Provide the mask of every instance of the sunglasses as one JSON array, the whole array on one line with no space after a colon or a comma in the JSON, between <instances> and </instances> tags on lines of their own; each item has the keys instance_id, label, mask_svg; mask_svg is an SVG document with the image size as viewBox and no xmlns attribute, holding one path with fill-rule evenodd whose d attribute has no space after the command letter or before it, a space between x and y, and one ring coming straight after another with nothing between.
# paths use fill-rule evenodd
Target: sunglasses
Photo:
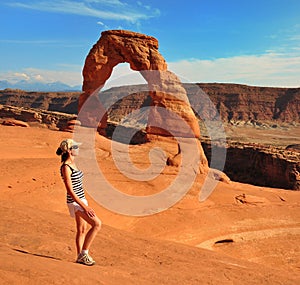
<instances>
[{"instance_id":1,"label":"sunglasses","mask_svg":"<svg viewBox=\"0 0 300 285\"><path fill-rule=\"evenodd\" d=\"M79 146L77 145L75 145L70 148L71 150L74 149L75 149L75 150L79 148Z\"/></svg>"}]
</instances>

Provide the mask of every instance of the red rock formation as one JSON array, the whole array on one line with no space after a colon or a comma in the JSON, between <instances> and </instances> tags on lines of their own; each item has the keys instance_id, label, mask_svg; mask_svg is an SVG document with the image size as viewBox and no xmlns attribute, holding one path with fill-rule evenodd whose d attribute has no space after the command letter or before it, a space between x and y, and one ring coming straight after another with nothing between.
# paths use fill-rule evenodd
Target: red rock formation
<instances>
[{"instance_id":1,"label":"red rock formation","mask_svg":"<svg viewBox=\"0 0 300 285\"><path fill-rule=\"evenodd\" d=\"M16 126L25 127L29 127L29 124L23 121L14 119L6 119L8 120L4 120L2 123L3 125L10 126Z\"/></svg>"},{"instance_id":2,"label":"red rock formation","mask_svg":"<svg viewBox=\"0 0 300 285\"><path fill-rule=\"evenodd\" d=\"M199 83L198 86L207 94L218 110L221 116L224 121L237 121L280 122L300 122L300 88L285 88L263 87L251 86L236 84L206 83ZM193 106L198 103L199 109L205 108L201 106L202 102L197 102L197 95L193 94L188 91L190 101L193 102ZM209 118L213 118L215 114L211 113Z\"/></svg>"},{"instance_id":3,"label":"red rock formation","mask_svg":"<svg viewBox=\"0 0 300 285\"><path fill-rule=\"evenodd\" d=\"M165 61L158 51L158 42L155 38L145 35L128 31L118 30L108 31L102 32L100 38L90 51L86 59L83 74L84 79L83 86L84 95L80 99L79 109L88 96L94 91L103 86L112 73L113 67L120 63L127 62L130 64L130 68L135 71L150 70L166 70L167 68Z\"/></svg>"},{"instance_id":4,"label":"red rock formation","mask_svg":"<svg viewBox=\"0 0 300 285\"><path fill-rule=\"evenodd\" d=\"M190 102L194 109L203 116L212 119L216 116L216 109L218 110L223 121L243 124L243 122L253 126L255 122L267 124L277 124L300 121L300 88L282 88L250 86L237 84L215 83L204 83L192 84L184 83L183 86L187 93ZM28 92L20 90L5 89L0 91L0 104L5 105L42 109L44 110L75 114L78 112L78 99L81 92ZM142 93L141 90L150 90L146 85L142 87L140 86L127 86L117 87L104 91L105 98L103 98L103 102L111 107L108 111L108 119L117 122L121 121L117 118L122 118L133 110L141 108L141 106L150 106L149 98L149 94ZM199 91L199 87L205 92L217 108L211 108L209 102L205 102ZM125 93L129 95L119 101L115 98Z\"/></svg>"},{"instance_id":5,"label":"red rock formation","mask_svg":"<svg viewBox=\"0 0 300 285\"><path fill-rule=\"evenodd\" d=\"M29 126L33 125L34 126L43 126L47 127L51 129L60 130L64 130L68 124L68 121L72 121L74 119L74 115L63 113L47 111L42 110L18 107L10 106L6 106L0 105L0 122L6 124L11 124L16 125L15 122L28 122Z\"/></svg>"},{"instance_id":6,"label":"red rock formation","mask_svg":"<svg viewBox=\"0 0 300 285\"><path fill-rule=\"evenodd\" d=\"M158 42L155 38L141 34L120 30L102 32L100 38L90 51L86 59L83 71L84 82L83 83L83 93L79 99L79 111L88 98L96 91L101 89L111 74L114 67L119 63L128 62L132 70L140 71L143 70L166 70L166 64L164 60L160 55L158 51ZM93 96L93 106L96 106L102 117L100 123L99 128L103 130L107 125L107 119L106 112L101 103L97 100L97 96ZM88 121L92 118L87 118L84 114L85 118L81 118L84 124L95 123ZM89 117L98 117L93 114Z\"/></svg>"},{"instance_id":7,"label":"red rock formation","mask_svg":"<svg viewBox=\"0 0 300 285\"><path fill-rule=\"evenodd\" d=\"M147 134L162 135L170 135L170 133L176 136L199 137L200 133L198 123L189 103L185 90L176 75L167 70L167 65L164 59L158 51L158 42L155 38L141 34L128 31L118 30L102 32L101 37L97 43L93 46L86 59L83 74L84 79L83 88L84 93L80 96L79 103L79 111L90 96L96 91L100 90L110 76L114 67L120 63L126 62L130 64L131 69L139 71L148 83L149 93L152 99L152 103L147 130ZM183 129L178 127L178 117L181 117L189 126L192 131ZM101 122L102 126L100 128L106 128L106 118L103 118ZM94 102L93 106L97 105L101 109L101 102ZM162 128L166 127L167 131Z\"/></svg>"},{"instance_id":8,"label":"red rock formation","mask_svg":"<svg viewBox=\"0 0 300 285\"><path fill-rule=\"evenodd\" d=\"M264 186L287 189L294 190L300 190L300 156L299 152L275 147L267 147L262 145L251 143L245 143L229 142L228 140L226 147L226 162L224 167L224 171L232 180L244 183L248 183L260 186ZM202 143L203 148L208 159L210 161L212 147L209 141L203 140ZM222 147L214 145L216 153Z\"/></svg>"},{"instance_id":9,"label":"red rock formation","mask_svg":"<svg viewBox=\"0 0 300 285\"><path fill-rule=\"evenodd\" d=\"M76 126L81 126L81 122L75 119L73 119L67 122L67 126L66 127L62 129L64 131L73 133L75 129Z\"/></svg>"},{"instance_id":10,"label":"red rock formation","mask_svg":"<svg viewBox=\"0 0 300 285\"><path fill-rule=\"evenodd\" d=\"M106 81L110 76L114 67L118 64L126 62L129 63L132 70L139 71L148 83L149 94L152 100L146 130L148 140L156 139L157 136L170 136L196 139L200 137L200 131L197 119L189 103L186 92L180 81L175 74L167 70L167 65L163 57L158 51L158 42L155 38L141 34L128 31L119 30L103 31L100 38L90 51L86 59L83 71L84 82L83 83L83 93L79 99L79 120L85 125L97 126L99 121L98 131L104 130L107 126L107 114L98 97L98 93L104 85ZM203 168L207 168L207 161L201 146L199 143L199 154L202 167L199 169L203 173Z\"/></svg>"},{"instance_id":11,"label":"red rock formation","mask_svg":"<svg viewBox=\"0 0 300 285\"><path fill-rule=\"evenodd\" d=\"M262 151L260 147L246 148L242 145L237 145L231 144L227 151L227 158L225 167L225 171L232 180L254 184L280 188L295 189L300 190L300 166L297 152L299 153L299 145L289 145L286 150L274 150L271 146ZM19 120L29 122L29 125L42 124L54 129L67 130L68 121L75 117L72 115L34 109L22 108L21 106L28 107L32 106L38 102L40 106L51 106L50 102L54 102L54 93L32 92L27 92L15 90L4 90L0 92L0 102L7 104L14 104L20 107L4 106L0 105L0 124L4 120L13 118ZM272 106L281 106L282 114L292 114L290 107L297 97L297 89L285 88L254 87L242 85L230 84L211 84L205 83L200 85L206 88L206 92L210 94L212 100L218 100L225 103L226 111L223 118L226 122L229 110L240 110L246 106L242 101L232 101L229 105L230 89L239 94L247 94L248 100L254 102L256 97L263 98L260 108L262 110L266 110ZM108 103L111 108L108 115L110 120L119 124L121 118L129 113L134 109L138 109L145 105L149 106L151 103L150 96L145 93L136 93L136 86L125 86L104 91L108 101L117 103L113 104ZM71 102L76 99L73 93L57 93L56 107L61 110ZM180 164L181 159L181 155L176 155L168 159L167 163L175 166ZM184 84L190 99L190 101L195 100L192 95L196 93L190 88L196 85ZM133 138L135 143L142 143L144 140L144 132ZM282 116L277 119L270 121L275 124L286 121L287 117ZM209 148L205 142L201 142L208 158L210 159ZM131 94L122 99L118 100L124 92ZM197 102L193 101L193 105L201 106L201 101ZM286 155L290 151L297 159ZM252 110L259 110L258 106L254 106ZM285 105L283 105L284 100L277 98L286 98ZM142 118L145 127L147 122ZM295 96L287 96L294 92ZM259 118L262 118L263 114L258 114ZM296 103L294 108L299 108ZM75 94L78 98L79 92ZM138 90L142 90L139 86ZM265 93L269 93L268 97ZM294 119L297 119L296 114Z\"/></svg>"},{"instance_id":12,"label":"red rock formation","mask_svg":"<svg viewBox=\"0 0 300 285\"><path fill-rule=\"evenodd\" d=\"M78 110L78 98L81 92L27 92L22 90L6 89L0 91L0 104L3 105L40 109L50 111L56 111L65 113L76 114Z\"/></svg>"}]
</instances>

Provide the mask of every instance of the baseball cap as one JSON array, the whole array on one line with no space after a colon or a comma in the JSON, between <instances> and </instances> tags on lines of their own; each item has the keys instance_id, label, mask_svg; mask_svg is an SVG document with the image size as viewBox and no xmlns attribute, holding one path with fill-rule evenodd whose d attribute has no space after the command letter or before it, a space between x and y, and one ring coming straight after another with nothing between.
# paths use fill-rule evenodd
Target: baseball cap
<instances>
[{"instance_id":1,"label":"baseball cap","mask_svg":"<svg viewBox=\"0 0 300 285\"><path fill-rule=\"evenodd\" d=\"M69 150L74 146L78 146L82 144L83 143L76 142L72 139L67 139L63 140L60 144L60 147L63 152L67 152Z\"/></svg>"}]
</instances>

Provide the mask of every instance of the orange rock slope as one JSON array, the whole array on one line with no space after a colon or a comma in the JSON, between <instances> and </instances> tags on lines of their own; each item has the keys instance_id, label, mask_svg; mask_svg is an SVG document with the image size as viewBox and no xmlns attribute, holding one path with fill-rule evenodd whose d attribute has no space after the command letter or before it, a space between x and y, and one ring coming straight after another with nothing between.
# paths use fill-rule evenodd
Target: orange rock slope
<instances>
[{"instance_id":1,"label":"orange rock slope","mask_svg":"<svg viewBox=\"0 0 300 285\"><path fill-rule=\"evenodd\" d=\"M74 263L75 253L75 225L73 219L69 217L65 203L65 190L59 174L59 158L54 154L61 139L71 137L70 133L34 127L27 128L7 126L0 126L0 165L1 213L0 248L0 284L183 284L299 284L300 280L300 214L299 209L300 197L299 192L259 187L231 182L230 184L219 182L212 194L203 202L199 202L199 195L205 178L204 174L198 174L192 186L183 199L165 211L153 215L137 217L126 216L109 211L89 197L90 202L101 218L104 225L91 250L93 256L98 263L93 267L87 267ZM157 178L149 181L140 181L129 178L119 172L114 160L110 140L96 134L95 152L99 166L110 184L120 191L132 195L150 195L161 191L172 182L178 173L176 167L167 166ZM177 145L166 139L130 147L130 157L137 167L143 169L149 166L148 153L155 145L163 148L167 156L177 153ZM82 144L81 154L86 151L87 145ZM93 193L89 187L88 193Z\"/></svg>"}]
</instances>

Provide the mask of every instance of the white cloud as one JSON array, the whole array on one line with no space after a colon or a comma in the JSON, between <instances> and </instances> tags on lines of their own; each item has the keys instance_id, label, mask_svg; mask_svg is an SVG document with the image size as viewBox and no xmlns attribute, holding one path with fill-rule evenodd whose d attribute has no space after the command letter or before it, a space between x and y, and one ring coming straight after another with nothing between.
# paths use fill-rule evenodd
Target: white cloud
<instances>
[{"instance_id":1,"label":"white cloud","mask_svg":"<svg viewBox=\"0 0 300 285\"><path fill-rule=\"evenodd\" d=\"M177 62L169 62L169 69L187 82L219 82L230 83L228 82L261 86L286 87L300 87L300 56L296 56L288 57L281 54L269 53L269 54L246 56L239 56L228 58L220 58L212 60L185 60Z\"/></svg>"},{"instance_id":2,"label":"white cloud","mask_svg":"<svg viewBox=\"0 0 300 285\"><path fill-rule=\"evenodd\" d=\"M21 73L15 72L17 73L13 73L12 76L13 77L18 79L16 80L26 80L26 81L30 80L30 76L29 76L25 73Z\"/></svg>"},{"instance_id":3,"label":"white cloud","mask_svg":"<svg viewBox=\"0 0 300 285\"><path fill-rule=\"evenodd\" d=\"M107 29L108 31L109 27L107 25L100 21L98 21L97 24L104 27L104 29Z\"/></svg>"},{"instance_id":4,"label":"white cloud","mask_svg":"<svg viewBox=\"0 0 300 285\"><path fill-rule=\"evenodd\" d=\"M298 34L299 35L294 35L290 36L289 40L294 41L300 41L300 35Z\"/></svg>"},{"instance_id":5,"label":"white cloud","mask_svg":"<svg viewBox=\"0 0 300 285\"><path fill-rule=\"evenodd\" d=\"M7 5L26 9L30 9L49 12L59 13L74 14L84 16L96 17L101 19L116 20L122 20L134 23L138 22L140 20L147 19L158 16L161 12L157 9L150 10L140 5L136 6L132 6L124 2L117 0L110 1L106 0L83 0L79 1L69 0L62 1L54 0L37 1L31 0L32 1L18 2L11 2L7 3ZM146 9L148 12L144 13Z\"/></svg>"},{"instance_id":6,"label":"white cloud","mask_svg":"<svg viewBox=\"0 0 300 285\"><path fill-rule=\"evenodd\" d=\"M45 80L42 75L38 74L37 75L33 75L32 79L33 77L33 80L38 81L45 82Z\"/></svg>"},{"instance_id":7,"label":"white cloud","mask_svg":"<svg viewBox=\"0 0 300 285\"><path fill-rule=\"evenodd\" d=\"M36 82L36 81L48 83L59 81L67 84L71 86L81 85L83 81L80 68L75 68L71 71L59 70L47 70L32 68L26 68L19 72L0 72L0 80L6 80L12 83L15 83L21 80L25 80L31 82Z\"/></svg>"}]
</instances>

